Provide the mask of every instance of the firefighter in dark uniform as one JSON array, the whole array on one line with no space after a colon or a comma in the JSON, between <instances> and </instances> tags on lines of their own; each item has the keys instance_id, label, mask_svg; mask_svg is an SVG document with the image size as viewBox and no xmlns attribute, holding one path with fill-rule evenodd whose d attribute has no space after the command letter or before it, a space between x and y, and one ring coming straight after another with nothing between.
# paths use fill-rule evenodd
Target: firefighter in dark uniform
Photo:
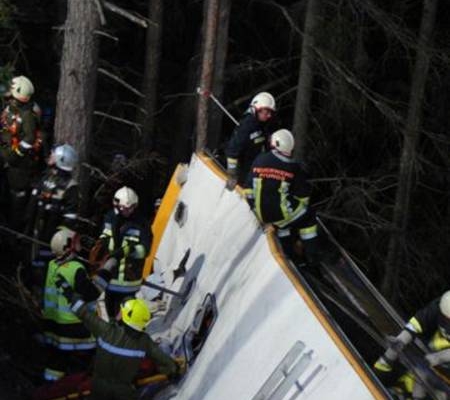
<instances>
[{"instance_id":1,"label":"firefighter in dark uniform","mask_svg":"<svg viewBox=\"0 0 450 400\"><path fill-rule=\"evenodd\" d=\"M61 289L72 305L72 309L97 339L97 351L95 359L92 386L91 400L136 400L139 396L133 384L143 358L149 358L157 365L160 373L165 374L170 378L176 378L180 372L180 368L174 360L163 352L144 330L152 318L148 307L143 299L132 299L124 300L120 307L121 315L120 321L113 320L107 323L88 310L87 305L74 292L66 279L62 278L59 283ZM102 270L101 278L105 286L112 275L106 270Z\"/></svg>"},{"instance_id":2,"label":"firefighter in dark uniform","mask_svg":"<svg viewBox=\"0 0 450 400\"><path fill-rule=\"evenodd\" d=\"M42 242L48 243L59 227L64 226L75 230L75 223L77 215L79 202L79 189L77 181L73 179L73 173L78 161L77 153L71 145L65 144L53 148L48 163L48 167L39 183L32 191L26 212L26 224L25 233ZM42 288L42 280L45 275L45 269L53 255L47 248L36 243L32 243L30 256L31 266L32 285L38 288Z\"/></svg>"},{"instance_id":3,"label":"firefighter in dark uniform","mask_svg":"<svg viewBox=\"0 0 450 400\"><path fill-rule=\"evenodd\" d=\"M430 352L424 357L431 367L438 367L443 373L450 373L450 291L446 291L441 297L434 300L415 314L408 322L403 330L392 340L392 344L380 358L376 362L374 366L375 371L380 379L386 386L390 386L394 385L399 391L409 393L413 399L425 399L427 396L423 387L415 378L411 372L405 372L404 368L396 362L399 355L407 345L413 341L416 336L423 340L427 345Z\"/></svg>"},{"instance_id":4,"label":"firefighter in dark uniform","mask_svg":"<svg viewBox=\"0 0 450 400\"><path fill-rule=\"evenodd\" d=\"M227 158L227 173L229 177L228 186L231 190L237 183L244 184L252 163L258 154L266 150L267 143L269 134L267 125L276 110L276 104L274 98L270 93L263 92L256 95L252 100L249 108L245 113L243 118L235 129L226 149L225 153Z\"/></svg>"},{"instance_id":5,"label":"firefighter in dark uniform","mask_svg":"<svg viewBox=\"0 0 450 400\"><path fill-rule=\"evenodd\" d=\"M105 291L105 303L109 318L116 318L122 301L126 297L132 296L140 289L145 258L150 248L151 235L149 225L137 210L139 200L137 194L130 188L125 186L116 191L113 200L113 210L106 214L101 235L100 241L107 252L110 260L117 263L117 271Z\"/></svg>"},{"instance_id":6,"label":"firefighter in dark uniform","mask_svg":"<svg viewBox=\"0 0 450 400\"><path fill-rule=\"evenodd\" d=\"M75 290L81 294L86 301L90 302L96 300L101 291L89 278L83 264L76 259L76 254L73 249L75 232L67 229L62 229L55 233L51 241L51 250L56 258L50 261L47 272L43 297L44 299L43 305L44 329L43 338L47 349L46 366L43 378L47 381L57 380L70 372L84 371L93 355L93 351L96 347L95 340L77 316L72 312L66 299L57 288L56 283L60 276L64 277Z\"/></svg>"},{"instance_id":7,"label":"firefighter in dark uniform","mask_svg":"<svg viewBox=\"0 0 450 400\"><path fill-rule=\"evenodd\" d=\"M24 213L27 202L32 181L37 175L42 142L42 134L39 127L39 117L40 111L36 104L30 101L35 89L29 79L23 76L12 78L10 90L7 94L9 98L8 105L3 111L1 117L2 128L1 133L1 152L3 168L5 168L9 186L10 208L8 216L9 224L13 229L22 231L24 222Z\"/></svg>"},{"instance_id":8,"label":"firefighter in dark uniform","mask_svg":"<svg viewBox=\"0 0 450 400\"><path fill-rule=\"evenodd\" d=\"M247 179L245 193L257 216L263 223L272 223L277 229L277 235L287 256L294 260L296 256L294 249L296 240L300 237L305 251L306 261L312 265L318 262L318 236L315 215L309 205L311 187L308 181L308 176L302 164L293 160L292 155L294 147L294 139L290 131L282 129L273 133L270 142L272 150L259 155L254 161Z\"/></svg>"}]
</instances>

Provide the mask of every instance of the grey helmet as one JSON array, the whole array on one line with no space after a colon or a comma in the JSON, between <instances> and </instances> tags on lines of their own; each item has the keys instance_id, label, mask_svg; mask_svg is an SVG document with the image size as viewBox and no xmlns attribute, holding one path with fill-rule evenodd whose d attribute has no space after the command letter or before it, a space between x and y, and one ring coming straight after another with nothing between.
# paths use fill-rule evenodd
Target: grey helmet
<instances>
[{"instance_id":1,"label":"grey helmet","mask_svg":"<svg viewBox=\"0 0 450 400\"><path fill-rule=\"evenodd\" d=\"M74 148L68 144L64 144L56 147L53 151L53 156L56 167L62 170L70 172L74 170L78 162L78 156Z\"/></svg>"}]
</instances>

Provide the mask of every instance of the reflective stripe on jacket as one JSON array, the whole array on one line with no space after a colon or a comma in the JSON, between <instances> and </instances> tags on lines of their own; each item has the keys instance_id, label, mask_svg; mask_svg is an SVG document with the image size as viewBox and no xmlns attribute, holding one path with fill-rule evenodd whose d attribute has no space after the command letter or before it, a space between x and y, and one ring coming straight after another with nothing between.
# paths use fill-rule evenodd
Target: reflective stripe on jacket
<instances>
[{"instance_id":1,"label":"reflective stripe on jacket","mask_svg":"<svg viewBox=\"0 0 450 400\"><path fill-rule=\"evenodd\" d=\"M45 321L44 340L45 342L63 350L83 350L95 348L95 340L89 333L83 325L79 318L73 313L67 300L59 291L55 283L59 274L64 277L71 287L75 287L75 277L78 271L85 268L80 262L73 260L60 264L56 260L52 260L49 264L46 279L44 294L44 304L43 313Z\"/></svg>"}]
</instances>

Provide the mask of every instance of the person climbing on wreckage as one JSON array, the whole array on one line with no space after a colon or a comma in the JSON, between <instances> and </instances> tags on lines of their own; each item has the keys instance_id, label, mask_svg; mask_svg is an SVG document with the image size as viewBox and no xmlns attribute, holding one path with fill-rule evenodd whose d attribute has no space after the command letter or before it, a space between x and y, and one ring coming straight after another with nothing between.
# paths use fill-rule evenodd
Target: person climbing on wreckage
<instances>
[{"instance_id":1,"label":"person climbing on wreckage","mask_svg":"<svg viewBox=\"0 0 450 400\"><path fill-rule=\"evenodd\" d=\"M236 184L244 184L251 165L257 155L266 150L268 136L269 136L268 124L276 110L276 105L274 97L270 93L264 92L260 92L252 99L248 109L234 131L225 151L227 159L227 172L228 176L227 187L232 190Z\"/></svg>"},{"instance_id":2,"label":"person climbing on wreckage","mask_svg":"<svg viewBox=\"0 0 450 400\"><path fill-rule=\"evenodd\" d=\"M319 240L315 215L309 204L311 189L308 175L303 165L293 159L293 153L295 142L292 133L284 128L273 133L270 140L271 151L258 155L252 164L244 190L249 203L260 220L265 223L271 223L277 228L277 235L286 254L290 258L296 263L299 261L295 248L298 237L300 237L304 250L307 263L312 266L316 265L319 260Z\"/></svg>"},{"instance_id":3,"label":"person climbing on wreckage","mask_svg":"<svg viewBox=\"0 0 450 400\"><path fill-rule=\"evenodd\" d=\"M106 253L110 263L116 263L118 267L112 279L105 292L105 304L109 318L112 319L116 317L123 299L134 295L140 289L142 281L142 274L146 256L150 248L151 234L147 221L140 213L138 209L139 198L134 190L125 186L115 192L113 199L113 209L105 215L103 229L98 242L100 249L100 253Z\"/></svg>"},{"instance_id":4,"label":"person climbing on wreckage","mask_svg":"<svg viewBox=\"0 0 450 400\"><path fill-rule=\"evenodd\" d=\"M450 374L450 291L446 291L441 297L434 300L416 313L409 321L401 332L393 339L391 344L385 352L374 364L374 369L377 375L386 387L390 387L394 395L402 399L433 399L426 392L423 386L409 370L405 372L405 368L398 362L399 354L417 337L423 340L427 345L429 352L425 356L425 360L430 367L435 367L440 373Z\"/></svg>"}]
</instances>

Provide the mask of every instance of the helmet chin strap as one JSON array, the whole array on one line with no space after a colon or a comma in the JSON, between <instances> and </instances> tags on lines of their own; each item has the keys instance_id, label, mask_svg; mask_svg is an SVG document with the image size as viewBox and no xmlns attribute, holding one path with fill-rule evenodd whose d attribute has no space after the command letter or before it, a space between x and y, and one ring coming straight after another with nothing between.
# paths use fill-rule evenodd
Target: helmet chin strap
<instances>
[{"instance_id":1,"label":"helmet chin strap","mask_svg":"<svg viewBox=\"0 0 450 400\"><path fill-rule=\"evenodd\" d=\"M281 151L275 147L276 146L271 145L272 150L276 152L285 157L291 158L292 157L292 153L286 153Z\"/></svg>"},{"instance_id":2,"label":"helmet chin strap","mask_svg":"<svg viewBox=\"0 0 450 400\"><path fill-rule=\"evenodd\" d=\"M69 261L70 261L75 258L75 255L73 251L69 250L67 250L64 254L58 257L57 258L57 263L60 265L64 264Z\"/></svg>"}]
</instances>

